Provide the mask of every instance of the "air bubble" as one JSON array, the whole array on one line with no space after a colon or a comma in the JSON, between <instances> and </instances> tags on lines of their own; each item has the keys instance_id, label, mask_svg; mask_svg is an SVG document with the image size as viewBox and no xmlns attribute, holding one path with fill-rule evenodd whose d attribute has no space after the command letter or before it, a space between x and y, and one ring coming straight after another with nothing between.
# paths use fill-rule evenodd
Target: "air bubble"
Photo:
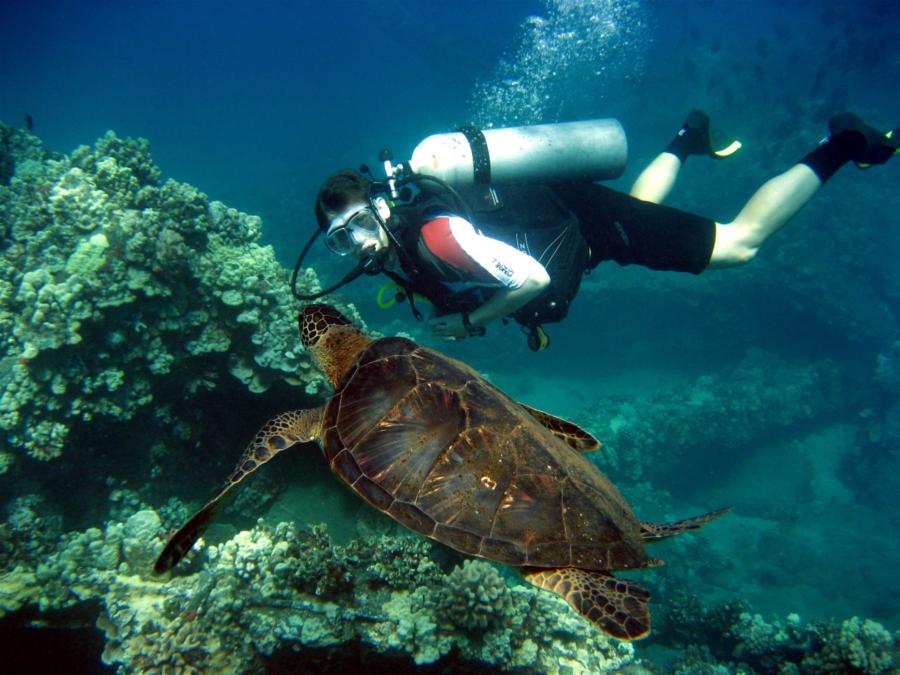
<instances>
[{"instance_id":1,"label":"air bubble","mask_svg":"<svg viewBox=\"0 0 900 675\"><path fill-rule=\"evenodd\" d=\"M529 15L522 23L520 42L514 52L500 60L490 79L477 84L471 105L473 122L485 128L556 121L563 109L576 107L586 97L594 96L582 105L588 109L606 89L616 89L609 80L618 72L639 75L642 67L644 47L648 41L643 32L646 23L641 5L633 0L545 0L546 16Z\"/></svg>"}]
</instances>

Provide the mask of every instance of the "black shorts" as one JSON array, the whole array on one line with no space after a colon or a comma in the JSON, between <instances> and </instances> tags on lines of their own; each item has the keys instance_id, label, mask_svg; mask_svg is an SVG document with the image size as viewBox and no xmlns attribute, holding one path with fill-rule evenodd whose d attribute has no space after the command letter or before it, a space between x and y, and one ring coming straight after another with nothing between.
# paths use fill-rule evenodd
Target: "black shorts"
<instances>
[{"instance_id":1,"label":"black shorts","mask_svg":"<svg viewBox=\"0 0 900 675\"><path fill-rule=\"evenodd\" d=\"M621 265L638 264L655 270L688 272L698 274L707 269L715 243L716 225L712 220L673 208L643 201L621 192L594 183L566 183L553 185L552 189L579 219L582 233L590 248L589 270L606 260L613 260Z\"/></svg>"}]
</instances>

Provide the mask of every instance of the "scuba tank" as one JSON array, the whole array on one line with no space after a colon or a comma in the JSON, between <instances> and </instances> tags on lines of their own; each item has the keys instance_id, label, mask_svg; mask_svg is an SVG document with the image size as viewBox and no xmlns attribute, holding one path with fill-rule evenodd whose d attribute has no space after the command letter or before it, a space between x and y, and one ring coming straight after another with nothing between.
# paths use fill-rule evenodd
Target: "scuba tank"
<instances>
[{"instance_id":1,"label":"scuba tank","mask_svg":"<svg viewBox=\"0 0 900 675\"><path fill-rule=\"evenodd\" d=\"M457 213L478 226L485 225L491 235L526 252L546 267L551 274L551 287L510 316L521 324L531 350L545 349L550 343L541 323L563 320L578 289L588 254L576 217L545 189L537 192L531 184L571 180L591 181L616 178L624 172L627 156L627 142L623 128L616 119L598 119L574 122L482 130L467 125L454 132L432 135L419 142L408 162L393 164L393 154L385 148L379 155L386 177L378 182L364 164L359 170L371 179L366 200L376 214L374 198L383 194L395 212L408 208L415 221L432 209ZM320 291L301 293L297 288L298 273L311 246L323 230L317 228L298 257L291 278L291 291L298 300L307 301L331 293L363 274L387 273L401 288L417 320L423 318L412 301L417 292L434 300L434 295L424 291L428 281L414 257L406 253L401 237L406 236L382 222L382 228L398 253L406 278L402 278L384 268L382 259L366 258L336 283ZM505 207L508 191L518 192ZM472 192L465 198L459 192ZM444 311L457 311L446 305ZM509 208L518 202L520 209Z\"/></svg>"},{"instance_id":2,"label":"scuba tank","mask_svg":"<svg viewBox=\"0 0 900 675\"><path fill-rule=\"evenodd\" d=\"M414 150L408 164L414 173L432 176L454 185L487 184L493 182L517 182L567 180L599 180L616 178L624 172L627 156L627 143L624 129L616 119L595 119L573 122L480 130L472 126L460 127L456 132L431 135L420 142Z\"/></svg>"}]
</instances>

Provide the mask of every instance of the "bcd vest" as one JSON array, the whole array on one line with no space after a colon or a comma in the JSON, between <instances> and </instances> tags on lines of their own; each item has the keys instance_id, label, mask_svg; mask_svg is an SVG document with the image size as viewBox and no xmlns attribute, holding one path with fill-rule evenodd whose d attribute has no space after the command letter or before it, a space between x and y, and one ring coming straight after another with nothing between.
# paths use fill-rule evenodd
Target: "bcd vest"
<instances>
[{"instance_id":1,"label":"bcd vest","mask_svg":"<svg viewBox=\"0 0 900 675\"><path fill-rule=\"evenodd\" d=\"M458 191L467 203L474 226L487 236L504 242L524 252L542 264L550 276L550 283L543 292L511 315L519 323L532 329L542 324L560 321L567 315L569 307L579 288L588 260L588 247L581 233L577 217L565 206L548 186L530 183L471 187ZM402 223L397 234L407 254L400 259L407 279L395 279L403 284L409 297L413 292L425 296L442 313L469 312L480 306L496 289L473 288L460 292L452 292L442 282L455 280L442 277L429 263L419 261L418 250L421 226L437 216L448 214L466 216L449 194L421 191L410 204L394 206L392 221L396 216Z\"/></svg>"}]
</instances>

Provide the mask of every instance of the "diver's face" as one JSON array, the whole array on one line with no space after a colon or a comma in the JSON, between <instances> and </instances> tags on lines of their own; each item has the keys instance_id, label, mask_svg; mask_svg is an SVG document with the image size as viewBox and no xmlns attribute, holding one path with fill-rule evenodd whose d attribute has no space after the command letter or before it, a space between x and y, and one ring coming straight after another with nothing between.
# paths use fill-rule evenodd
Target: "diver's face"
<instances>
[{"instance_id":1,"label":"diver's face","mask_svg":"<svg viewBox=\"0 0 900 675\"><path fill-rule=\"evenodd\" d=\"M358 259L370 257L388 248L389 240L379 218L386 220L390 215L389 207L383 199L379 198L375 200L377 215L369 204L362 202L353 203L341 213L333 214L325 237L326 244L332 251L342 256L352 255Z\"/></svg>"}]
</instances>

